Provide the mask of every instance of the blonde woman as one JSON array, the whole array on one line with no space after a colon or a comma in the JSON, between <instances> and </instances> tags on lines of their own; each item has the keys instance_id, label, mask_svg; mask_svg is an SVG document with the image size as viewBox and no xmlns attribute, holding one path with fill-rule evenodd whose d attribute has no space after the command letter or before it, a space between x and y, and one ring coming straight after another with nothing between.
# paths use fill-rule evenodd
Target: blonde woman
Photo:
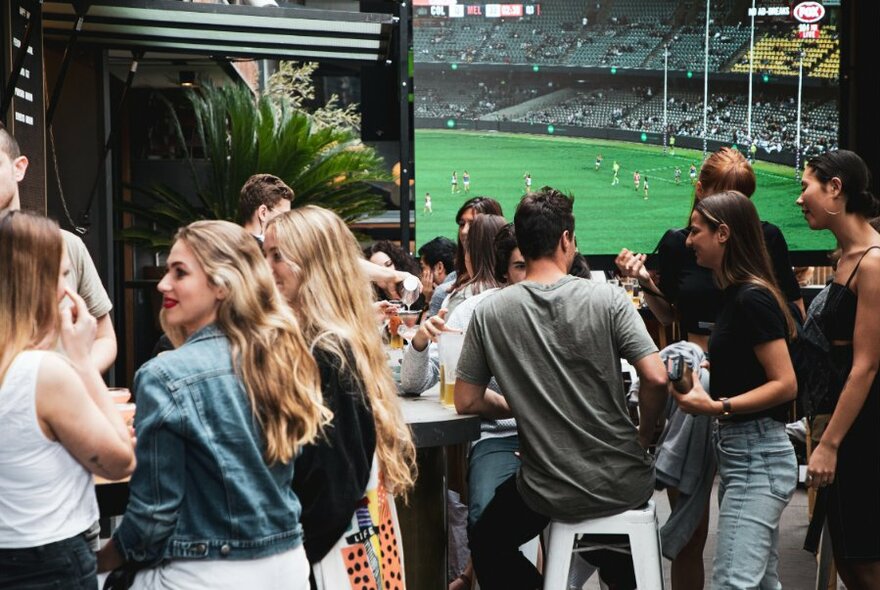
<instances>
[{"instance_id":1,"label":"blonde woman","mask_svg":"<svg viewBox=\"0 0 880 590\"><path fill-rule=\"evenodd\" d=\"M306 447L297 461L294 489L303 502L302 522L306 537L306 551L315 568L316 585L336 589L350 586L346 569L359 564L367 569L379 588L393 587L402 581L402 570L393 531L383 531L382 538L371 542L364 531L372 525L393 526L393 503L387 503L381 488L394 495L405 495L415 481L415 452L410 433L398 409L396 393L376 326L371 287L360 266L361 254L354 237L337 214L313 205L295 209L272 220L267 230L264 248L279 288L295 312L320 369L325 404L334 412L334 420L319 443ZM352 536L368 539L355 544L369 553L379 540L385 558L350 562Z\"/></svg>"},{"instance_id":2,"label":"blonde woman","mask_svg":"<svg viewBox=\"0 0 880 590\"><path fill-rule=\"evenodd\" d=\"M96 332L96 321L88 312L84 301L64 287L70 264L58 225L48 219L21 212L12 212L0 217L0 337L0 475L0 588L58 587L93 590L97 586L95 558L84 533L99 518L92 473L115 480L127 476L134 467L134 454L128 432L89 354ZM70 361L52 351L59 334ZM59 312L59 303L67 296L75 303Z\"/></svg>"},{"instance_id":3,"label":"blonde woman","mask_svg":"<svg viewBox=\"0 0 880 590\"><path fill-rule=\"evenodd\" d=\"M296 453L317 436L329 415L321 402L318 372L295 319L281 299L255 240L242 227L223 221L199 221L179 230L167 261L167 272L157 288L163 294L162 327L177 348L146 363L134 377L138 408L136 419L138 468L131 479L129 504L122 522L99 556L99 569L108 570L129 561L134 569L145 568L135 576L133 588L189 590L197 588L267 590L308 588L308 568L299 521L300 504L291 488Z\"/></svg>"}]
</instances>

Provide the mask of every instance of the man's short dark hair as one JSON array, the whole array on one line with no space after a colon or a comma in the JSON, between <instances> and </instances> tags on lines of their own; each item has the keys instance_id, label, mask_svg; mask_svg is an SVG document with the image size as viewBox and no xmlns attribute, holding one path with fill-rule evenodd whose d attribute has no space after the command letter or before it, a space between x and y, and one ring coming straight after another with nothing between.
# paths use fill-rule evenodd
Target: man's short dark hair
<instances>
[{"instance_id":1,"label":"man's short dark hair","mask_svg":"<svg viewBox=\"0 0 880 590\"><path fill-rule=\"evenodd\" d=\"M442 236L438 236L423 245L418 251L419 257L424 259L428 266L433 267L439 262L443 263L446 274L453 272L455 259L456 248L456 244L448 238Z\"/></svg>"},{"instance_id":2,"label":"man's short dark hair","mask_svg":"<svg viewBox=\"0 0 880 590\"><path fill-rule=\"evenodd\" d=\"M278 177L270 174L257 174L250 177L241 188L239 207L239 222L243 224L249 222L261 205L265 205L268 209L273 209L283 199L292 201L294 197L294 191Z\"/></svg>"},{"instance_id":3,"label":"man's short dark hair","mask_svg":"<svg viewBox=\"0 0 880 590\"><path fill-rule=\"evenodd\" d=\"M538 191L526 194L519 203L514 220L514 225L518 244L524 259L529 260L551 257L555 252L560 239L565 231L574 233L573 199L550 187L544 187Z\"/></svg>"},{"instance_id":4,"label":"man's short dark hair","mask_svg":"<svg viewBox=\"0 0 880 590\"><path fill-rule=\"evenodd\" d=\"M8 156L11 161L21 156L20 148L18 143L9 131L0 123L0 149Z\"/></svg>"}]
</instances>

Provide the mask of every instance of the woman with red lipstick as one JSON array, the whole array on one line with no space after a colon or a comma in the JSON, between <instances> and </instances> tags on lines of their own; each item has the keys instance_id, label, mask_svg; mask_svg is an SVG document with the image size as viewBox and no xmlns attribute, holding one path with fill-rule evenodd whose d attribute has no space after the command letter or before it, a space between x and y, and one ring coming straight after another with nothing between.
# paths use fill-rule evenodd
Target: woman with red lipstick
<instances>
[{"instance_id":1,"label":"woman with red lipstick","mask_svg":"<svg viewBox=\"0 0 880 590\"><path fill-rule=\"evenodd\" d=\"M840 150L825 153L809 162L802 177L802 192L797 200L811 229L831 231L837 239L840 256L834 279L810 305L805 331L818 328L827 341L832 376L825 399L819 401L817 414L831 414L831 418L810 458L807 472L808 485L820 488L811 528L821 529L826 514L836 566L848 589L875 589L880 587L880 446L877 439L880 428L880 291L880 237L868 221L878 213L880 202L870 191L870 172L862 159L854 151Z\"/></svg>"},{"instance_id":2,"label":"woman with red lipstick","mask_svg":"<svg viewBox=\"0 0 880 590\"><path fill-rule=\"evenodd\" d=\"M694 251L698 265L709 268L724 297L708 344L711 358L710 395L696 378L690 391L682 394L672 389L680 408L688 413L715 417L715 450L720 479L718 529L711 588L781 588L778 577L778 528L781 515L796 488L797 468L796 455L785 431L790 403L797 394L797 383L787 344L796 335L796 325L784 295L776 284L757 212L752 202L740 192L728 191L704 198L694 207L687 244Z\"/></svg>"},{"instance_id":3,"label":"woman with red lipstick","mask_svg":"<svg viewBox=\"0 0 880 590\"><path fill-rule=\"evenodd\" d=\"M132 588L194 590L198 588L266 590L308 588L309 567L302 544L301 505L291 488L297 452L316 437L330 414L322 405L318 372L296 320L282 300L255 240L242 227L223 221L199 221L179 230L167 261L167 271L158 288L163 295L162 326L176 348L148 362L136 373L138 466L131 479L129 503L122 522L98 557L99 569L108 570L126 564L129 571L138 570Z\"/></svg>"}]
</instances>

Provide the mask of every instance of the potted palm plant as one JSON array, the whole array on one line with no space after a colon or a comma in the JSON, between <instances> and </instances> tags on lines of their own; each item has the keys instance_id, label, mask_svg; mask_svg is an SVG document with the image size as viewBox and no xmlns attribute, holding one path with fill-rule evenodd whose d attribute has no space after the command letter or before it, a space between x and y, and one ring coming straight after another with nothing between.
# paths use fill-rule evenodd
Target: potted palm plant
<instances>
[{"instance_id":1,"label":"potted palm plant","mask_svg":"<svg viewBox=\"0 0 880 590\"><path fill-rule=\"evenodd\" d=\"M133 188L135 199L120 204L123 211L132 215L134 223L120 231L121 240L164 250L178 228L198 219L221 219L236 221L241 185L256 172L277 175L296 191L293 207L314 204L331 209L350 222L375 214L382 209L383 202L380 196L373 193L368 181L384 180L388 175L382 170L382 160L373 149L362 144L354 130L319 124L308 114L278 94L256 97L244 84L220 87L206 86L188 91L187 97L193 108L197 138L204 150L207 174L197 173L197 163L190 153L178 118L167 101L177 139L188 163L195 187L194 194L184 194L166 185Z\"/></svg>"}]
</instances>

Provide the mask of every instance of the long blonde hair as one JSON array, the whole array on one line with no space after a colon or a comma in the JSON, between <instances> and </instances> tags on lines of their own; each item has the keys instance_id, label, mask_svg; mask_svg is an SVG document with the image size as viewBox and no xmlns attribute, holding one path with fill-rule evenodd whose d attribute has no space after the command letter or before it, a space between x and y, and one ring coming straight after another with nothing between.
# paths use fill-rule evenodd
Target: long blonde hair
<instances>
[{"instance_id":1,"label":"long blonde hair","mask_svg":"<svg viewBox=\"0 0 880 590\"><path fill-rule=\"evenodd\" d=\"M226 295L219 303L215 324L229 340L234 366L250 399L252 411L262 429L266 442L264 457L268 464L291 462L300 446L312 442L333 415L323 404L319 372L296 320L278 291L270 270L254 238L241 227L226 221L198 221L180 229L174 238L186 243L214 286L219 287ZM162 312L162 327L175 346L181 345L185 339L182 327L167 325Z\"/></svg>"},{"instance_id":2,"label":"long blonde hair","mask_svg":"<svg viewBox=\"0 0 880 590\"><path fill-rule=\"evenodd\" d=\"M18 354L47 340L57 331L59 314L56 293L64 244L59 227L55 222L44 217L17 211L12 211L0 217L0 301L0 341L2 345L0 356L0 384L9 366Z\"/></svg>"},{"instance_id":3,"label":"long blonde hair","mask_svg":"<svg viewBox=\"0 0 880 590\"><path fill-rule=\"evenodd\" d=\"M403 419L398 406L396 388L391 377L376 324L372 290L369 281L360 268L361 252L354 236L334 212L314 206L294 208L270 221L267 231L274 231L278 250L282 257L300 267L301 275L296 300L291 303L298 316L306 338L313 348L324 350L338 357L344 367L352 358L355 366L351 368L362 385L374 418L377 436L376 450L387 490L396 495L406 495L416 478L415 451L410 431Z\"/></svg>"}]
</instances>

